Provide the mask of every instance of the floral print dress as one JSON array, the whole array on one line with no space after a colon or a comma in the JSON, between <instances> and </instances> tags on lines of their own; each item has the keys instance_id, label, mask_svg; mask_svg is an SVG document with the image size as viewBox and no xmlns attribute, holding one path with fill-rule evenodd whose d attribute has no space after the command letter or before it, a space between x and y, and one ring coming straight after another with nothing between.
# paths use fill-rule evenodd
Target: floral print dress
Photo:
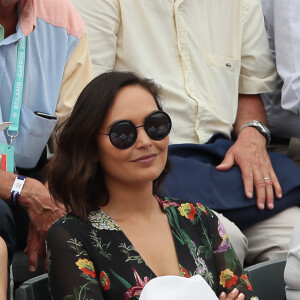
<instances>
[{"instance_id":1,"label":"floral print dress","mask_svg":"<svg viewBox=\"0 0 300 300\"><path fill-rule=\"evenodd\" d=\"M53 224L48 233L47 240L47 247L49 282L51 293L54 300L67 300L138 299L145 284L156 276L146 264L143 259L113 219L100 210L89 213L89 222L85 222L70 213ZM231 246L224 228L214 213L200 203L193 203L167 198L161 199L157 197L167 216L171 228L179 263L181 275L187 277L199 274L203 277L215 292L218 297L222 291L228 293L235 287L246 295L246 299L259 299L253 296L251 284L244 273L237 257Z\"/></svg>"}]
</instances>

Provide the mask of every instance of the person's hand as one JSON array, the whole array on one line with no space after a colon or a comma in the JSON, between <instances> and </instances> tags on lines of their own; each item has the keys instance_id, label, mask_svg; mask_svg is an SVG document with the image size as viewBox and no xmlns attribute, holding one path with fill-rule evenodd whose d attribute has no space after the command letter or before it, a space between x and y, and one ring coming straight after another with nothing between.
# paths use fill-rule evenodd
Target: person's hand
<instances>
[{"instance_id":1,"label":"person's hand","mask_svg":"<svg viewBox=\"0 0 300 300\"><path fill-rule=\"evenodd\" d=\"M37 230L30 221L28 231L27 242L26 247L24 252L28 255L28 267L30 271L34 271L36 270L39 258L40 257L44 259L45 271L47 266L46 256L45 241L42 240Z\"/></svg>"},{"instance_id":2,"label":"person's hand","mask_svg":"<svg viewBox=\"0 0 300 300\"><path fill-rule=\"evenodd\" d=\"M242 130L239 135L237 140L232 147L230 147L226 154L224 159L217 168L220 171L227 171L235 164L240 167L244 184L245 193L248 198L253 198L253 188L254 186L257 198L257 207L260 209L264 209L266 203L268 209L274 209L274 199L273 188L278 199L282 197L282 191L277 177L274 171L268 154L266 148L266 140L255 128L247 127Z\"/></svg>"},{"instance_id":3,"label":"person's hand","mask_svg":"<svg viewBox=\"0 0 300 300\"><path fill-rule=\"evenodd\" d=\"M222 292L220 296L219 295L219 300L235 300L233 299L243 300L245 299L245 295L243 293L239 293L239 292L235 287L227 296L225 292Z\"/></svg>"},{"instance_id":4,"label":"person's hand","mask_svg":"<svg viewBox=\"0 0 300 300\"><path fill-rule=\"evenodd\" d=\"M56 205L50 195L47 187L40 182L31 178L27 178L21 194L18 200L20 205L24 206L28 213L30 220L29 229L26 248L25 251L28 255L28 262L29 270L34 271L37 267L39 257L46 258L45 243L46 236L49 229L53 222L64 215L65 213L63 206Z\"/></svg>"}]
</instances>

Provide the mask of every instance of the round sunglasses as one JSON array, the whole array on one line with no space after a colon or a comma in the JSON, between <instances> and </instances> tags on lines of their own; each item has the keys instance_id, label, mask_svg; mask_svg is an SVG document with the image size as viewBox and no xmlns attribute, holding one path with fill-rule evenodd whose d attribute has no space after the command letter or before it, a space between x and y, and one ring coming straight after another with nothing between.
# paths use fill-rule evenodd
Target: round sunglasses
<instances>
[{"instance_id":1,"label":"round sunglasses","mask_svg":"<svg viewBox=\"0 0 300 300\"><path fill-rule=\"evenodd\" d=\"M137 138L137 128L144 127L145 131L149 137L153 140L158 141L164 139L169 133L171 129L172 125L171 119L168 114L162 111L155 111L146 117L143 125L135 126L131 121L125 120L118 121L112 125L108 133L96 133L109 136L110 141L112 145L119 149L127 149L131 147L135 142Z\"/></svg>"}]
</instances>

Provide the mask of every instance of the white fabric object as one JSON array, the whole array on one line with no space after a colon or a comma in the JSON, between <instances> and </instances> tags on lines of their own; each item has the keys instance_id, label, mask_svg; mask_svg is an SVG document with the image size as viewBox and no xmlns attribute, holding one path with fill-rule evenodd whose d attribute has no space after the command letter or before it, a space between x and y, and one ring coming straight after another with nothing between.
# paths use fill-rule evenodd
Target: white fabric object
<instances>
[{"instance_id":1,"label":"white fabric object","mask_svg":"<svg viewBox=\"0 0 300 300\"><path fill-rule=\"evenodd\" d=\"M196 275L189 278L178 276L173 276L165 276L157 277L149 281L145 286L141 293L140 300L205 300L218 300L218 299L214 292L208 284L201 275Z\"/></svg>"}]
</instances>

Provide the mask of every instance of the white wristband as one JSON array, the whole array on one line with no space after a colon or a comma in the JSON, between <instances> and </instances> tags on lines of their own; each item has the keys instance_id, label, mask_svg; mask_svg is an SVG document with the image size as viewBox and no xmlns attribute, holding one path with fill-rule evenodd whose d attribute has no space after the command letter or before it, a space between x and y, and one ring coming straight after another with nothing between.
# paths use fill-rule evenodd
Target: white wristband
<instances>
[{"instance_id":1,"label":"white wristband","mask_svg":"<svg viewBox=\"0 0 300 300\"><path fill-rule=\"evenodd\" d=\"M21 175L18 175L15 179L14 183L11 189L11 200L13 205L17 205L17 200L19 195L20 195L22 190L25 183L26 177Z\"/></svg>"}]
</instances>

